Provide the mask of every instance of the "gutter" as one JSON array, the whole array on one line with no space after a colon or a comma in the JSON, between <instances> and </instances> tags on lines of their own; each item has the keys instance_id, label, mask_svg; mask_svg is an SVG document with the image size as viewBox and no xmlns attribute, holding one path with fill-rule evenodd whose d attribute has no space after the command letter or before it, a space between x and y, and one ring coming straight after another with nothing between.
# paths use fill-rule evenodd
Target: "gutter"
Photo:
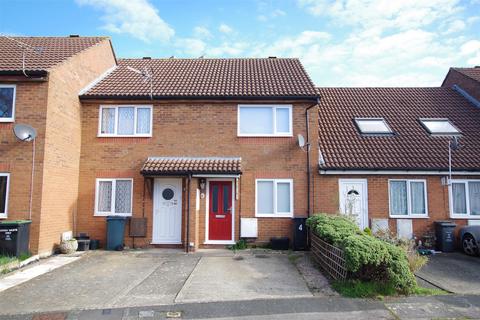
<instances>
[{"instance_id":1,"label":"gutter","mask_svg":"<svg viewBox=\"0 0 480 320\"><path fill-rule=\"evenodd\" d=\"M331 169L319 169L319 174L322 175L448 175L450 171L446 170L423 170L401 169L396 170L394 169ZM480 170L460 170L458 171L453 171L451 175L480 175Z\"/></svg>"},{"instance_id":2,"label":"gutter","mask_svg":"<svg viewBox=\"0 0 480 320\"><path fill-rule=\"evenodd\" d=\"M218 100L222 101L227 100L266 100L266 101L279 99L284 100L291 100L310 101L313 99L317 99L317 97L307 96L230 96L222 95L218 96L200 95L191 96L173 95L153 95L153 100ZM82 100L152 100L149 94L139 95L87 95L83 94L78 97Z\"/></svg>"},{"instance_id":3,"label":"gutter","mask_svg":"<svg viewBox=\"0 0 480 320\"><path fill-rule=\"evenodd\" d=\"M307 217L311 217L311 205L310 196L311 182L310 157L310 146L311 148L309 133L309 115L308 111L312 108L320 105L320 99L321 98L317 97L316 102L305 109L306 131L306 135L307 157Z\"/></svg>"}]
</instances>

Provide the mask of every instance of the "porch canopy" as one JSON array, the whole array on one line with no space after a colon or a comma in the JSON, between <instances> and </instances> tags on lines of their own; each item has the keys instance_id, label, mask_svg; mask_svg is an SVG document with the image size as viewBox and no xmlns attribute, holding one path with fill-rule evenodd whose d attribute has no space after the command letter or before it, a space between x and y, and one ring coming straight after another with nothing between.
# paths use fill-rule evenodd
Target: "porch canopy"
<instances>
[{"instance_id":1,"label":"porch canopy","mask_svg":"<svg viewBox=\"0 0 480 320\"><path fill-rule=\"evenodd\" d=\"M145 176L163 176L186 175L198 175L202 174L223 175L237 175L241 174L241 157L149 157L142 166L141 173Z\"/></svg>"}]
</instances>

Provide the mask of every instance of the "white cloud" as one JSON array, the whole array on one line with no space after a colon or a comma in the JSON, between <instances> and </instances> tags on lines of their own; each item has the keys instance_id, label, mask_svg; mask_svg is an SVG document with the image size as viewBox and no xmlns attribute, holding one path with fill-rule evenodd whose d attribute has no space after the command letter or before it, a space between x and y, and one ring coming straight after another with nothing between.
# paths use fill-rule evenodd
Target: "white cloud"
<instances>
[{"instance_id":1,"label":"white cloud","mask_svg":"<svg viewBox=\"0 0 480 320\"><path fill-rule=\"evenodd\" d=\"M455 20L450 23L448 28L445 32L445 34L457 33L465 29L466 27L466 25L464 21L460 20Z\"/></svg>"},{"instance_id":2,"label":"white cloud","mask_svg":"<svg viewBox=\"0 0 480 320\"><path fill-rule=\"evenodd\" d=\"M212 38L212 35L208 28L201 26L196 26L193 31L194 31L194 33L195 37L204 39L208 39Z\"/></svg>"},{"instance_id":3,"label":"white cloud","mask_svg":"<svg viewBox=\"0 0 480 320\"><path fill-rule=\"evenodd\" d=\"M189 56L196 57L202 56L205 52L207 46L205 42L199 39L189 38L180 38L182 39L178 39L175 41L175 45L179 50L180 52Z\"/></svg>"},{"instance_id":4,"label":"white cloud","mask_svg":"<svg viewBox=\"0 0 480 320\"><path fill-rule=\"evenodd\" d=\"M159 15L158 10L147 0L76 0L79 5L90 5L104 12L102 19L105 23L101 28L114 33L121 33L128 34L143 41L148 42L153 40L168 41L174 36L174 29L169 26Z\"/></svg>"},{"instance_id":5,"label":"white cloud","mask_svg":"<svg viewBox=\"0 0 480 320\"><path fill-rule=\"evenodd\" d=\"M221 25L220 23L219 30L221 32L227 34L231 33L234 30L231 27L226 24L222 23Z\"/></svg>"}]
</instances>

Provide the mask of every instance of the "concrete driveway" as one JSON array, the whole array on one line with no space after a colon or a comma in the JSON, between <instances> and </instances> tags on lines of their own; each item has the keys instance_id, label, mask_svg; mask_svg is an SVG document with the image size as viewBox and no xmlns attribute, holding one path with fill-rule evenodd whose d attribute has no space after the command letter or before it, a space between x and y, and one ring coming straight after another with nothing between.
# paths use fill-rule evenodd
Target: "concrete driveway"
<instances>
[{"instance_id":1,"label":"concrete driveway","mask_svg":"<svg viewBox=\"0 0 480 320\"><path fill-rule=\"evenodd\" d=\"M282 298L311 297L312 295L303 277L289 260L287 254L254 254L245 252L235 256L230 251L209 251L205 253L185 254L179 251L152 249L154 250L115 252L97 251L89 253L76 261L0 293L0 314L12 314L66 310L145 306L150 305L162 305L187 302L246 300L265 298Z\"/></svg>"},{"instance_id":2,"label":"concrete driveway","mask_svg":"<svg viewBox=\"0 0 480 320\"><path fill-rule=\"evenodd\" d=\"M471 257L459 252L455 252L453 253L442 253L431 256L427 265L418 272L416 273L418 277L431 283L436 286L452 293L465 294L480 294L480 257Z\"/></svg>"}]
</instances>

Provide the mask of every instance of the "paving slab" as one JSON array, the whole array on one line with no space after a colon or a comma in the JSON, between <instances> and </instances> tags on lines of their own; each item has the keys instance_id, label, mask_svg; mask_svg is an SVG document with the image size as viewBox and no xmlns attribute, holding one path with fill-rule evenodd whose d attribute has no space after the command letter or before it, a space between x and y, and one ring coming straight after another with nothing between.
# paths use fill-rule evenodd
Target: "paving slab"
<instances>
[{"instance_id":1,"label":"paving slab","mask_svg":"<svg viewBox=\"0 0 480 320\"><path fill-rule=\"evenodd\" d=\"M473 257L457 252L452 253L442 253L433 255L429 257L429 263L416 273L418 277L431 283L436 286L452 293L465 294L480 294L480 257Z\"/></svg>"},{"instance_id":2,"label":"paving slab","mask_svg":"<svg viewBox=\"0 0 480 320\"><path fill-rule=\"evenodd\" d=\"M175 303L243 300L274 298L311 297L312 295L301 275L285 254L242 254L235 256L230 255L224 256L203 256L196 267L175 299Z\"/></svg>"}]
</instances>

